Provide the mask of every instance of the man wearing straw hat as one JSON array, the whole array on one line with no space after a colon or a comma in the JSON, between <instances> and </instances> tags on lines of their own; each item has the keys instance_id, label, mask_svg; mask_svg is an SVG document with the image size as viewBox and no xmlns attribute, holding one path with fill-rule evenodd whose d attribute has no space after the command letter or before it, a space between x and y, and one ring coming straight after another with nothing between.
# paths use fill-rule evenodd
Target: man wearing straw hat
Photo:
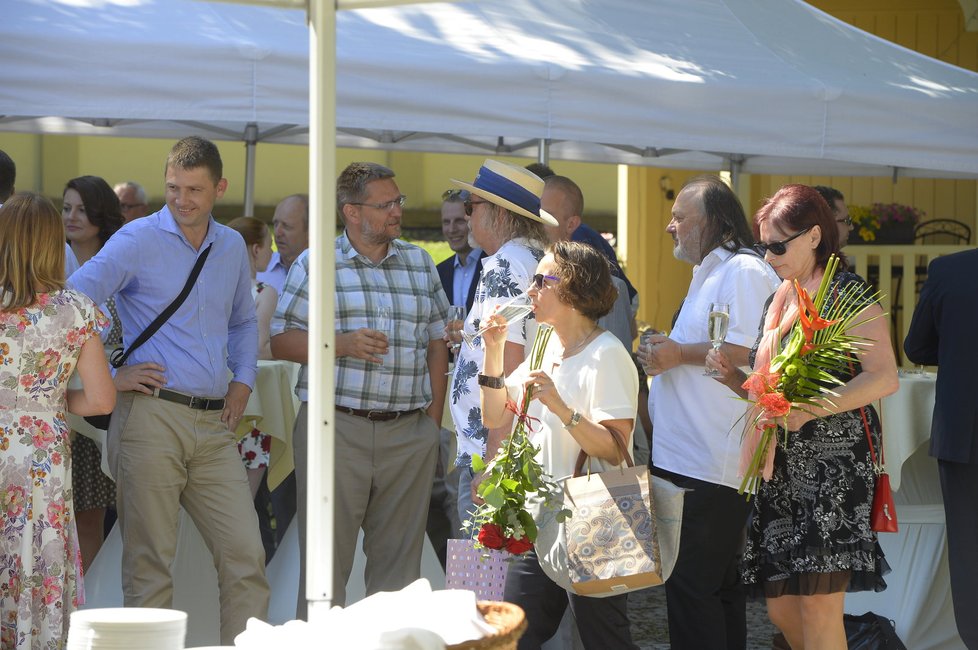
<instances>
[{"instance_id":1,"label":"man wearing straw hat","mask_svg":"<svg viewBox=\"0 0 978 650\"><path fill-rule=\"evenodd\" d=\"M557 226L557 221L539 207L544 184L540 178L524 168L493 160L486 160L472 184L452 179L454 184L471 193L464 206L473 245L482 248L488 254L482 261L482 271L472 307L467 316L463 330L470 334L475 334L484 319L504 303L524 295L535 272L547 240L543 225ZM484 363L481 342L477 337L474 347L462 344L455 367L449 398L458 441L457 465L459 469L458 510L463 525L473 509L474 489L479 484L471 469L471 459L476 453L485 459L493 457L502 439L510 433L511 425L489 430L482 423L478 372ZM522 362L532 347L537 325L531 314L510 324L505 351L504 371L507 376Z\"/></svg>"}]
</instances>

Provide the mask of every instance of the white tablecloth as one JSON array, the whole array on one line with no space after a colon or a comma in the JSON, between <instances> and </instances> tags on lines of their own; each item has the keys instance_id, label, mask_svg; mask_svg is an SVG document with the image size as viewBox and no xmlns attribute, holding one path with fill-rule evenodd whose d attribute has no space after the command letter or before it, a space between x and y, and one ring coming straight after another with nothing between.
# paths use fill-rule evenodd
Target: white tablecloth
<instances>
[{"instance_id":1,"label":"white tablecloth","mask_svg":"<svg viewBox=\"0 0 978 650\"><path fill-rule=\"evenodd\" d=\"M886 466L891 478L899 525L899 533L880 533L879 542L893 571L884 577L889 588L881 593L864 592L846 595L845 611L856 614L872 611L894 620L898 634L908 648L915 650L958 650L965 647L956 632L950 591L944 513L936 460L927 455L935 393L934 374L920 375L901 374L899 392L883 400L882 411Z\"/></svg>"}]
</instances>

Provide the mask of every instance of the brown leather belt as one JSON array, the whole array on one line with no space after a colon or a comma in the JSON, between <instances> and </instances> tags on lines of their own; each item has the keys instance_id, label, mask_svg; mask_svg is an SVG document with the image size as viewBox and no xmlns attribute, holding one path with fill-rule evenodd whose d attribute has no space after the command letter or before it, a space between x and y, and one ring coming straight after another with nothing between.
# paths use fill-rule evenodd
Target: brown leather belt
<instances>
[{"instance_id":1,"label":"brown leather belt","mask_svg":"<svg viewBox=\"0 0 978 650\"><path fill-rule=\"evenodd\" d=\"M223 410L225 405L225 398L210 398L188 395L166 389L156 389L153 394L157 398L187 406L192 409L201 410Z\"/></svg>"},{"instance_id":2,"label":"brown leather belt","mask_svg":"<svg viewBox=\"0 0 978 650\"><path fill-rule=\"evenodd\" d=\"M343 406L336 405L334 410L373 421L389 421L413 414L421 409L414 409L406 411L387 411L363 409L355 409Z\"/></svg>"}]
</instances>

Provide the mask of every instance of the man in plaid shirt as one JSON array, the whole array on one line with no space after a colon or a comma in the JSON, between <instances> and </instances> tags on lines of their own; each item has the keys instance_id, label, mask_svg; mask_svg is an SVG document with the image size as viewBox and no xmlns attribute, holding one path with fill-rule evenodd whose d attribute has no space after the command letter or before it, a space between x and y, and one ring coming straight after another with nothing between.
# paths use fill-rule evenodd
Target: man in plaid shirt
<instances>
[{"instance_id":1,"label":"man in plaid shirt","mask_svg":"<svg viewBox=\"0 0 978 650\"><path fill-rule=\"evenodd\" d=\"M427 511L438 451L440 425L447 385L448 349L443 339L448 305L433 259L423 249L400 241L403 197L389 169L373 163L351 163L337 180L337 209L347 229L336 239L335 344L336 417L333 604L344 604L346 583L352 568L359 528L364 532L366 594L400 589L419 577ZM307 363L308 297L308 251L294 261L272 322L272 349L275 357ZM302 403L293 435L297 482L300 547L300 582L298 618L305 618L305 548L307 367L303 364L295 390Z\"/></svg>"}]
</instances>

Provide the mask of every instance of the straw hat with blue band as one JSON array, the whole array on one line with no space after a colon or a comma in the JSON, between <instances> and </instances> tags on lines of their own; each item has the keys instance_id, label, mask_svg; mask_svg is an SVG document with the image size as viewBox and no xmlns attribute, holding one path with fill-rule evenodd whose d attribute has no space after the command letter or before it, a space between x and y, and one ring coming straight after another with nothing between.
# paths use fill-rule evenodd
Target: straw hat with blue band
<instances>
[{"instance_id":1,"label":"straw hat with blue band","mask_svg":"<svg viewBox=\"0 0 978 650\"><path fill-rule=\"evenodd\" d=\"M544 187L544 181L525 168L487 158L472 184L451 178L452 183L492 203L522 216L553 226L559 225L554 217L540 208L540 200Z\"/></svg>"}]
</instances>

